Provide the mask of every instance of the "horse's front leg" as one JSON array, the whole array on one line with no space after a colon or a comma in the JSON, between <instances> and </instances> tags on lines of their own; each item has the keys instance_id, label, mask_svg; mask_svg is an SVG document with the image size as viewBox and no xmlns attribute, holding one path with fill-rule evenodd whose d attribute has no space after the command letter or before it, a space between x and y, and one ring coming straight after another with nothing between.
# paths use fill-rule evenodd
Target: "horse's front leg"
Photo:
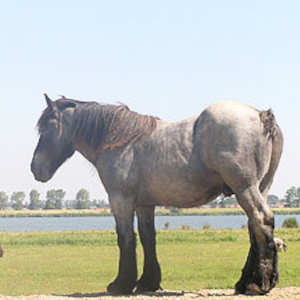
<instances>
[{"instance_id":1,"label":"horse's front leg","mask_svg":"<svg viewBox=\"0 0 300 300\"><path fill-rule=\"evenodd\" d=\"M107 291L113 294L130 294L136 285L137 275L136 252L136 240L133 228L134 209L132 200L124 197L118 196L110 197L110 205L116 221L116 227L118 238L118 244L120 253L119 266L119 270L117 278L107 287Z\"/></svg>"},{"instance_id":2,"label":"horse's front leg","mask_svg":"<svg viewBox=\"0 0 300 300\"><path fill-rule=\"evenodd\" d=\"M140 237L144 252L144 264L143 273L137 284L137 288L136 292L155 291L160 288L161 276L161 272L156 253L156 247L154 219L154 206L152 207L140 207L136 209L137 214L138 218L138 229Z\"/></svg>"}]
</instances>

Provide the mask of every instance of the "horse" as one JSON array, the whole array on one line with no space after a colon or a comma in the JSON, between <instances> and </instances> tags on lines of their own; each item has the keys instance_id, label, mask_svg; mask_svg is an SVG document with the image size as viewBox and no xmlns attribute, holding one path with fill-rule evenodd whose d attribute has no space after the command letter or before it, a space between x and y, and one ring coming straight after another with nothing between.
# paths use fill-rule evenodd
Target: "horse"
<instances>
[{"instance_id":1,"label":"horse","mask_svg":"<svg viewBox=\"0 0 300 300\"><path fill-rule=\"evenodd\" d=\"M31 170L36 180L43 182L50 180L58 168L77 151L94 165L109 197L110 206L116 223L117 239L119 250L119 264L117 278L106 287L108 292L114 294L128 294L160 290L161 270L157 257L154 218L155 206L194 207L205 204L222 194L227 196L235 194L238 202L248 217L248 228L250 239L250 250L240 278L235 286L236 293L247 294L267 294L278 282L278 259L276 246L274 240L274 216L267 203L267 195L280 160L283 146L283 137L282 132L271 110L260 111L248 105L227 101L210 105L198 115L179 122L167 122L155 117L140 114L131 110L125 105L100 104L96 102L86 102L62 97L53 101L44 93L47 105L37 123L39 138L31 163ZM135 213L138 220L138 230L144 254L143 273L138 280L136 256L136 239L133 223Z\"/></svg>"}]
</instances>

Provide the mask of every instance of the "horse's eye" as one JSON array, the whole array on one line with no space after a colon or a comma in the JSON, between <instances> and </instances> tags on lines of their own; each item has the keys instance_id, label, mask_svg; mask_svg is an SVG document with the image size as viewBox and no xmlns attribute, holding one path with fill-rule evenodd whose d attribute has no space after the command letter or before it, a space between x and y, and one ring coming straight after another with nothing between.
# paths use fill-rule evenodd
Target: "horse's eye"
<instances>
[{"instance_id":1,"label":"horse's eye","mask_svg":"<svg viewBox=\"0 0 300 300\"><path fill-rule=\"evenodd\" d=\"M51 119L47 121L46 126L42 127L40 130L41 134L45 135L54 134L57 132L58 124L58 123L55 119Z\"/></svg>"}]
</instances>

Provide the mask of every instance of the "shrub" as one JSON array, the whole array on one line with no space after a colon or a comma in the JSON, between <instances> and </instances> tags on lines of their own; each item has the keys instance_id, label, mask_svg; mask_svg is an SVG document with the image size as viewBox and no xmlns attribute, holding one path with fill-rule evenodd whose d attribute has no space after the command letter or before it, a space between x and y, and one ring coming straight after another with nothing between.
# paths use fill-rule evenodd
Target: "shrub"
<instances>
[{"instance_id":1,"label":"shrub","mask_svg":"<svg viewBox=\"0 0 300 300\"><path fill-rule=\"evenodd\" d=\"M171 215L180 215L180 209L175 207L170 207L168 208Z\"/></svg>"},{"instance_id":2,"label":"shrub","mask_svg":"<svg viewBox=\"0 0 300 300\"><path fill-rule=\"evenodd\" d=\"M209 224L204 224L203 226L203 230L206 230L211 229L211 225Z\"/></svg>"},{"instance_id":3,"label":"shrub","mask_svg":"<svg viewBox=\"0 0 300 300\"><path fill-rule=\"evenodd\" d=\"M191 228L189 225L185 224L184 223L181 227L182 230L190 230Z\"/></svg>"},{"instance_id":4,"label":"shrub","mask_svg":"<svg viewBox=\"0 0 300 300\"><path fill-rule=\"evenodd\" d=\"M169 228L170 223L168 222L167 221L164 225L163 229L166 230L170 229Z\"/></svg>"},{"instance_id":5,"label":"shrub","mask_svg":"<svg viewBox=\"0 0 300 300\"><path fill-rule=\"evenodd\" d=\"M295 217L288 217L290 218L286 218L283 223L282 226L284 228L298 228L299 226L299 225Z\"/></svg>"}]
</instances>

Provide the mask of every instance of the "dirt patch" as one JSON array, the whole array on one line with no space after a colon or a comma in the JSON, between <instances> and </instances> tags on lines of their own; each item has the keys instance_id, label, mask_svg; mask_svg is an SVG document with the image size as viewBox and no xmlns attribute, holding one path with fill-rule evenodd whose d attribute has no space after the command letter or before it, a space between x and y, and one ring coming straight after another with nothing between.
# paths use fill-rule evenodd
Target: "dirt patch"
<instances>
[{"instance_id":1,"label":"dirt patch","mask_svg":"<svg viewBox=\"0 0 300 300\"><path fill-rule=\"evenodd\" d=\"M222 290L218 289L214 290L201 290L198 292L189 292L167 291L162 291L154 293L149 293L140 295L124 296L112 296L104 293L98 294L83 294L63 295L59 296L49 295L17 296L0 296L0 299L7 300L13 300L17 299L28 300L73 300L82 299L91 300L95 299L112 300L156 300L154 299L169 300L167 299L173 300L177 299L182 300L191 300L196 299L200 300L204 299L213 300L239 300L243 299L256 300L300 300L300 287L288 287L290 288L274 289L267 295L263 296L256 296L234 295L234 290Z\"/></svg>"}]
</instances>

